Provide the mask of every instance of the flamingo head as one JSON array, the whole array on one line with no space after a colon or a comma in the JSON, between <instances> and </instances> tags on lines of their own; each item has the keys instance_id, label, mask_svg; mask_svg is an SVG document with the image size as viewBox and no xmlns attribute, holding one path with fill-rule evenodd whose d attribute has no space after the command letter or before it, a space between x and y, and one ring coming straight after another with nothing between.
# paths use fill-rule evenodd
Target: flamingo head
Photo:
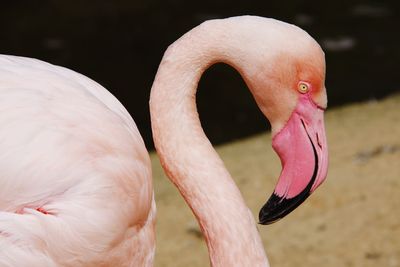
<instances>
[{"instance_id":1,"label":"flamingo head","mask_svg":"<svg viewBox=\"0 0 400 267\"><path fill-rule=\"evenodd\" d=\"M262 39L263 31L259 30L257 38L263 40L260 44L261 49L253 53L252 57L253 65L249 68L251 72L246 76L251 78L246 80L261 110L271 123L272 129L272 146L279 156L282 164L282 170L273 194L259 212L259 220L261 224L270 224L284 217L301 204L327 177L328 153L324 124L324 113L327 103L325 84L325 64L324 53L315 40L302 30L292 25L275 21L269 22L276 24L273 28L275 32L267 32Z\"/></svg>"}]
</instances>

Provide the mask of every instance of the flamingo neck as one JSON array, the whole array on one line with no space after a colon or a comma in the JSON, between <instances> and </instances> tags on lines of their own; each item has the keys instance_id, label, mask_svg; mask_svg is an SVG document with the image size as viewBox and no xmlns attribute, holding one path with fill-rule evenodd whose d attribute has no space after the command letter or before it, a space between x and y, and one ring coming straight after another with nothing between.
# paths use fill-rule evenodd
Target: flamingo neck
<instances>
[{"instance_id":1,"label":"flamingo neck","mask_svg":"<svg viewBox=\"0 0 400 267\"><path fill-rule=\"evenodd\" d=\"M162 60L151 91L150 106L153 135L155 145L163 167L169 178L177 187L197 218L208 247L212 267L240 266L267 267L268 263L253 216L243 200L241 194L219 156L213 148L202 129L196 107L195 96L199 80L203 72L211 65L217 62L224 62L234 66L239 72L243 73L240 65L245 59L240 47L242 41L231 35L227 36L226 29L219 28L217 23L211 27L206 27L209 22L199 26L185 35L169 47ZM235 57L235 61L230 60Z\"/></svg>"}]
</instances>

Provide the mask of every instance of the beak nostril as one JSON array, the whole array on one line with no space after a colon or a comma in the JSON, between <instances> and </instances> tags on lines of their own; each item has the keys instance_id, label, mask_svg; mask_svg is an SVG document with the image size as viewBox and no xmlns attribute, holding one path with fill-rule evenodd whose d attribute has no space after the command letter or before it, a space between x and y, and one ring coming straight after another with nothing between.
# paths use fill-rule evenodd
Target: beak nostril
<instances>
[{"instance_id":1,"label":"beak nostril","mask_svg":"<svg viewBox=\"0 0 400 267\"><path fill-rule=\"evenodd\" d=\"M322 148L322 147L319 137L318 133L316 133L317 145L318 145L321 150Z\"/></svg>"}]
</instances>

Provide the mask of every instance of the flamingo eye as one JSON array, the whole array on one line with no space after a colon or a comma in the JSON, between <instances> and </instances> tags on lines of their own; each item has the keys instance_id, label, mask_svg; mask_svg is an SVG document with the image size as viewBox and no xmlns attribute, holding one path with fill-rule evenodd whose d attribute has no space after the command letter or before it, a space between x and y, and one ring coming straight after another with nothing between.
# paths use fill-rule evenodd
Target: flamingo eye
<instances>
[{"instance_id":1,"label":"flamingo eye","mask_svg":"<svg viewBox=\"0 0 400 267\"><path fill-rule=\"evenodd\" d=\"M298 86L298 91L303 94L307 93L309 90L309 85L307 83L301 82L300 82Z\"/></svg>"}]
</instances>

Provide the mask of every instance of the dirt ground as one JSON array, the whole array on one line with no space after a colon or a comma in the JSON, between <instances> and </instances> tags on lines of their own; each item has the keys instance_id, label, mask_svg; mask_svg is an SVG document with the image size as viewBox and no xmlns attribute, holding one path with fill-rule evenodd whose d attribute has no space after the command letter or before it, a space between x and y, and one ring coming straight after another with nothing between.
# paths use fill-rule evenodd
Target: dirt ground
<instances>
[{"instance_id":1,"label":"dirt ground","mask_svg":"<svg viewBox=\"0 0 400 267\"><path fill-rule=\"evenodd\" d=\"M329 267L350 266L365 267L372 266L393 267L400 266L400 94L389 97L381 101L372 101L328 110L326 114L326 123L328 139L330 162L327 180L304 204L286 218L270 226L258 226L271 266L287 267L318 266ZM207 250L193 216L178 192L164 175L155 154L152 154L156 197L158 210L156 267L192 267L209 266ZM272 191L280 170L279 160L270 146L270 134L266 133L216 148L239 187L256 219L260 208Z\"/></svg>"}]
</instances>

